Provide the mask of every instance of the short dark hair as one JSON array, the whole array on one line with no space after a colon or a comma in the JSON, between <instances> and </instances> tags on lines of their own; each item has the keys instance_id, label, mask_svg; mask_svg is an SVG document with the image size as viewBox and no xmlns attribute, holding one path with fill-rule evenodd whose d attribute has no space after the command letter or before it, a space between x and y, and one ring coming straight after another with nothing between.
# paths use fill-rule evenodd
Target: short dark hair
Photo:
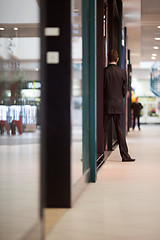
<instances>
[{"instance_id":1,"label":"short dark hair","mask_svg":"<svg viewBox=\"0 0 160 240\"><path fill-rule=\"evenodd\" d=\"M118 52L115 50L110 50L108 56L108 61L111 62L116 62L118 57Z\"/></svg>"}]
</instances>

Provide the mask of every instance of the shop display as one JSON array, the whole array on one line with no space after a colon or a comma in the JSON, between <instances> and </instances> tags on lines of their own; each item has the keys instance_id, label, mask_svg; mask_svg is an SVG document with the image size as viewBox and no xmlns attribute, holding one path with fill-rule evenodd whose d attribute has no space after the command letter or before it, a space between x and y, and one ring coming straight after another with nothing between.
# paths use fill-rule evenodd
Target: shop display
<instances>
[{"instance_id":1,"label":"shop display","mask_svg":"<svg viewBox=\"0 0 160 240\"><path fill-rule=\"evenodd\" d=\"M143 106L143 108L141 112L141 123L146 123L144 124L151 123L160 123L160 98L158 97L138 97L139 99L139 103L140 101Z\"/></svg>"},{"instance_id":2,"label":"shop display","mask_svg":"<svg viewBox=\"0 0 160 240\"><path fill-rule=\"evenodd\" d=\"M5 133L5 131L6 129L9 134L9 130L12 130L12 135L15 130L13 131L12 127L13 123L17 128L19 128L19 121L22 125L23 132L32 132L36 130L37 124L37 108L36 106L26 105L18 105L6 106L0 105L0 118L1 134ZM21 132L21 130L18 129L19 132L20 134Z\"/></svg>"}]
</instances>

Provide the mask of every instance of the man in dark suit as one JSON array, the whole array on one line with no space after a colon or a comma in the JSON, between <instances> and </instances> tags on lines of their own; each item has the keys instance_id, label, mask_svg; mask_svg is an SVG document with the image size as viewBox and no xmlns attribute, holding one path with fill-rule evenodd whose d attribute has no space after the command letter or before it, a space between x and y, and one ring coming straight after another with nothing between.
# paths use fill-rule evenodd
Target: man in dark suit
<instances>
[{"instance_id":1,"label":"man in dark suit","mask_svg":"<svg viewBox=\"0 0 160 240\"><path fill-rule=\"evenodd\" d=\"M137 97L135 102L131 104L131 109L133 109L133 131L135 127L136 118L137 120L138 129L140 130L140 117L141 109L143 108L142 104L138 102L138 97Z\"/></svg>"},{"instance_id":2,"label":"man in dark suit","mask_svg":"<svg viewBox=\"0 0 160 240\"><path fill-rule=\"evenodd\" d=\"M123 162L135 161L135 159L132 159L129 154L125 136L125 104L124 99L126 95L127 91L127 78L125 70L119 68L117 65L118 60L119 60L117 51L113 50L111 50L108 56L109 66L105 68L104 77L104 146L106 146L107 139L108 137L108 133L110 122L113 119L115 126L120 152L122 159Z\"/></svg>"}]
</instances>

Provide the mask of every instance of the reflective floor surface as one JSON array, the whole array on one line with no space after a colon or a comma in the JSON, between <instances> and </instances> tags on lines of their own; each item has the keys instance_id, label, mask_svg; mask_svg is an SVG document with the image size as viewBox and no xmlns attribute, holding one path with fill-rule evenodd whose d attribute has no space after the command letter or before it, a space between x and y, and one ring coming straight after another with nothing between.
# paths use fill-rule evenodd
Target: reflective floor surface
<instances>
[{"instance_id":1,"label":"reflective floor surface","mask_svg":"<svg viewBox=\"0 0 160 240\"><path fill-rule=\"evenodd\" d=\"M79 199L75 204L72 209L68 209L58 221L47 235L46 240L110 240L160 240L160 164L160 125L142 125L141 130L130 131L127 137L130 155L136 158L136 162L122 162L119 153L118 146L112 153L98 172L97 183L90 183Z\"/></svg>"},{"instance_id":2,"label":"reflective floor surface","mask_svg":"<svg viewBox=\"0 0 160 240\"><path fill-rule=\"evenodd\" d=\"M40 132L38 131L35 133L24 133L21 135L9 136L5 135L0 137L0 240L14 240L21 239L26 233L32 229L35 224L39 221L39 205L40 201L39 196L39 170L40 148L39 139L40 141Z\"/></svg>"}]
</instances>

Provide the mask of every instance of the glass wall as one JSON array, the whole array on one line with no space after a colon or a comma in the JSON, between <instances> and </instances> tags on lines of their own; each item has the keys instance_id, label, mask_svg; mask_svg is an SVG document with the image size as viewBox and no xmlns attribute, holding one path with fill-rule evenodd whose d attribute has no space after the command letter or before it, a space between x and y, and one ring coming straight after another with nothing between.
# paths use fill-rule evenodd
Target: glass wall
<instances>
[{"instance_id":1,"label":"glass wall","mask_svg":"<svg viewBox=\"0 0 160 240\"><path fill-rule=\"evenodd\" d=\"M40 187L40 173L39 169L40 163L40 118L39 120L41 86L39 73L40 69L40 46L39 23L39 6L37 0L20 1L2 0L0 11L0 167L0 235L1 240L13 239L15 240L23 238L40 223L40 195L39 191ZM41 232L37 232L39 236Z\"/></svg>"},{"instance_id":2,"label":"glass wall","mask_svg":"<svg viewBox=\"0 0 160 240\"><path fill-rule=\"evenodd\" d=\"M81 1L77 0L73 0L72 3L72 94L71 109L72 139L71 152L72 164L72 184L75 184L82 175L82 10Z\"/></svg>"}]
</instances>

